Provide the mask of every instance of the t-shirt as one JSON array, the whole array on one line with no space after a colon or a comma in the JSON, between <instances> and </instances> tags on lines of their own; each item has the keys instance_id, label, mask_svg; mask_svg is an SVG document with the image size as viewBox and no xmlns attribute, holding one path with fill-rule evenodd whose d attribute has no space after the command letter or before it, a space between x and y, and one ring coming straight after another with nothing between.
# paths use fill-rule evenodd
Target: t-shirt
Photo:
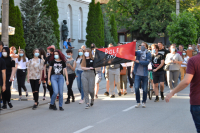
<instances>
[{"instance_id":1,"label":"t-shirt","mask_svg":"<svg viewBox=\"0 0 200 133\"><path fill-rule=\"evenodd\" d=\"M51 75L58 75L62 74L63 76L63 69L66 68L66 65L64 61L54 61L56 60L52 61L50 64L50 67L52 67Z\"/></svg>"},{"instance_id":2,"label":"t-shirt","mask_svg":"<svg viewBox=\"0 0 200 133\"><path fill-rule=\"evenodd\" d=\"M6 69L6 65L4 60L1 58L0 59L0 86L4 85L3 84L2 74L2 70L5 70Z\"/></svg>"},{"instance_id":3,"label":"t-shirt","mask_svg":"<svg viewBox=\"0 0 200 133\"><path fill-rule=\"evenodd\" d=\"M192 74L193 76L193 77L190 84L190 104L193 105L200 105L200 80L199 82L200 76L200 60L199 62L200 56L200 52L199 54L195 56L190 58L188 62L187 67L186 73L188 74Z\"/></svg>"},{"instance_id":4,"label":"t-shirt","mask_svg":"<svg viewBox=\"0 0 200 133\"><path fill-rule=\"evenodd\" d=\"M46 73L48 76L48 72L50 64L50 59L52 55L48 56L45 60L44 65L46 65Z\"/></svg>"},{"instance_id":5,"label":"t-shirt","mask_svg":"<svg viewBox=\"0 0 200 133\"><path fill-rule=\"evenodd\" d=\"M152 68L155 69L161 64L161 60L164 60L163 56L164 57L162 54L158 53L157 55L153 54L152 55ZM157 72L161 72L165 70L163 70L164 65L159 69L158 68Z\"/></svg>"},{"instance_id":6,"label":"t-shirt","mask_svg":"<svg viewBox=\"0 0 200 133\"><path fill-rule=\"evenodd\" d=\"M79 58L78 58L76 62L76 69L78 70L82 70L81 67L81 60L83 59Z\"/></svg>"},{"instance_id":7,"label":"t-shirt","mask_svg":"<svg viewBox=\"0 0 200 133\"><path fill-rule=\"evenodd\" d=\"M9 57L5 57L7 58L2 57L2 59L4 59L6 66L6 74L9 78L11 76L12 72L12 68L15 67L15 61L11 59L13 58Z\"/></svg>"},{"instance_id":8,"label":"t-shirt","mask_svg":"<svg viewBox=\"0 0 200 133\"><path fill-rule=\"evenodd\" d=\"M29 79L34 79L32 80L40 79L41 75L41 71L43 70L44 61L41 59L31 59L28 64L29 74Z\"/></svg>"},{"instance_id":9,"label":"t-shirt","mask_svg":"<svg viewBox=\"0 0 200 133\"><path fill-rule=\"evenodd\" d=\"M182 64L183 63L187 63L186 64L188 63L189 56L186 56L183 60ZM180 66L183 67L187 67L187 65L182 65Z\"/></svg>"},{"instance_id":10,"label":"t-shirt","mask_svg":"<svg viewBox=\"0 0 200 133\"><path fill-rule=\"evenodd\" d=\"M18 63L18 67L16 68L21 69L26 69L27 67L26 66L27 61L28 63L28 59L27 57L25 63L22 58L19 62L18 59L18 57L15 62L17 65Z\"/></svg>"},{"instance_id":11,"label":"t-shirt","mask_svg":"<svg viewBox=\"0 0 200 133\"><path fill-rule=\"evenodd\" d=\"M86 67L93 67L93 60L91 59L86 59Z\"/></svg>"},{"instance_id":12,"label":"t-shirt","mask_svg":"<svg viewBox=\"0 0 200 133\"><path fill-rule=\"evenodd\" d=\"M167 54L170 53L168 50L164 49L160 50L157 52L161 54L164 56L164 61L165 59Z\"/></svg>"},{"instance_id":13,"label":"t-shirt","mask_svg":"<svg viewBox=\"0 0 200 133\"><path fill-rule=\"evenodd\" d=\"M64 41L63 46L64 49L64 45L66 49L68 49L68 45L66 41Z\"/></svg>"},{"instance_id":14,"label":"t-shirt","mask_svg":"<svg viewBox=\"0 0 200 133\"><path fill-rule=\"evenodd\" d=\"M67 45L71 47L71 42L67 42Z\"/></svg>"},{"instance_id":15,"label":"t-shirt","mask_svg":"<svg viewBox=\"0 0 200 133\"><path fill-rule=\"evenodd\" d=\"M182 52L178 51L177 53L179 53L182 57Z\"/></svg>"}]
</instances>

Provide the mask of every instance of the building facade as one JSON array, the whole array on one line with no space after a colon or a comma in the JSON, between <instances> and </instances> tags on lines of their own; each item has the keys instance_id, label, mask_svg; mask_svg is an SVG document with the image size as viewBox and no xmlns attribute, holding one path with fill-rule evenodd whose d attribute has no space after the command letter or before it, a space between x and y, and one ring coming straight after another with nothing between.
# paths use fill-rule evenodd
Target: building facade
<instances>
[{"instance_id":1,"label":"building facade","mask_svg":"<svg viewBox=\"0 0 200 133\"><path fill-rule=\"evenodd\" d=\"M77 49L84 45L86 40L86 35L87 19L89 8L89 3L92 1L90 0L57 0L57 4L59 11L59 17L58 21L60 25L60 30L61 31L62 24L63 24L63 20L67 20L68 30L69 28L69 34L68 38L71 38L72 42L72 46L76 48ZM17 4L20 8L20 4L21 0L14 0L16 6ZM63 44L61 37L62 38L60 35L60 43L61 49ZM0 3L2 3L2 0L0 0ZM61 33L61 32L60 33L61 36Z\"/></svg>"}]
</instances>

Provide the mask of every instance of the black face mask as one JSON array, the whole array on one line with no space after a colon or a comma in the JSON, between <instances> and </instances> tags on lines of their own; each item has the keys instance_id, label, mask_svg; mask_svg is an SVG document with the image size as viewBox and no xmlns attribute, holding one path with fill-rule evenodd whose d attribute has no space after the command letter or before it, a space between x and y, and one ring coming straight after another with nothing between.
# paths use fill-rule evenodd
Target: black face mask
<instances>
[{"instance_id":1,"label":"black face mask","mask_svg":"<svg viewBox=\"0 0 200 133\"><path fill-rule=\"evenodd\" d=\"M91 46L91 48L96 48L93 46Z\"/></svg>"}]
</instances>

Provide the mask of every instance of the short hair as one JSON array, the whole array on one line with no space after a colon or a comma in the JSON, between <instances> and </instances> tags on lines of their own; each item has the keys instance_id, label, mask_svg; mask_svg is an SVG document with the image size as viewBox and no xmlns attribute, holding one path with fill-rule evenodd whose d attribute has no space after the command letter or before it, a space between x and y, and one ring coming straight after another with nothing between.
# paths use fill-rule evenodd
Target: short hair
<instances>
[{"instance_id":1,"label":"short hair","mask_svg":"<svg viewBox=\"0 0 200 133\"><path fill-rule=\"evenodd\" d=\"M185 47L181 44L179 46Z\"/></svg>"},{"instance_id":2,"label":"short hair","mask_svg":"<svg viewBox=\"0 0 200 133\"><path fill-rule=\"evenodd\" d=\"M0 44L3 48L4 47L4 43L1 41L0 40Z\"/></svg>"},{"instance_id":3,"label":"short hair","mask_svg":"<svg viewBox=\"0 0 200 133\"><path fill-rule=\"evenodd\" d=\"M143 43L147 46L145 47L148 48L148 44L145 42L141 42Z\"/></svg>"},{"instance_id":4,"label":"short hair","mask_svg":"<svg viewBox=\"0 0 200 133\"><path fill-rule=\"evenodd\" d=\"M73 53L72 49L68 49L67 48L66 53Z\"/></svg>"},{"instance_id":5,"label":"short hair","mask_svg":"<svg viewBox=\"0 0 200 133\"><path fill-rule=\"evenodd\" d=\"M138 47L141 46L140 44Z\"/></svg>"},{"instance_id":6,"label":"short hair","mask_svg":"<svg viewBox=\"0 0 200 133\"><path fill-rule=\"evenodd\" d=\"M159 48L157 44L153 44L152 43L151 48L154 47L159 50Z\"/></svg>"},{"instance_id":7,"label":"short hair","mask_svg":"<svg viewBox=\"0 0 200 133\"><path fill-rule=\"evenodd\" d=\"M69 41L71 38L68 39L68 40Z\"/></svg>"},{"instance_id":8,"label":"short hair","mask_svg":"<svg viewBox=\"0 0 200 133\"><path fill-rule=\"evenodd\" d=\"M50 50L49 48L50 52L54 52L54 48L50 48Z\"/></svg>"},{"instance_id":9,"label":"short hair","mask_svg":"<svg viewBox=\"0 0 200 133\"><path fill-rule=\"evenodd\" d=\"M161 43L163 45L162 41L161 41L159 42L157 43Z\"/></svg>"}]
</instances>

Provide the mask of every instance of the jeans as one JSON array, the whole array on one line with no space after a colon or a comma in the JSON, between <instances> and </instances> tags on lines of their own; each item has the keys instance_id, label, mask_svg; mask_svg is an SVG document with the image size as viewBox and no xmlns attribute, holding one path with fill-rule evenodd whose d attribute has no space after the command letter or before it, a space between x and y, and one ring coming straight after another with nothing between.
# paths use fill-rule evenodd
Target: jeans
<instances>
[{"instance_id":1,"label":"jeans","mask_svg":"<svg viewBox=\"0 0 200 133\"><path fill-rule=\"evenodd\" d=\"M193 119L194 122L197 130L197 133L200 133L200 105L191 105L190 109Z\"/></svg>"},{"instance_id":2,"label":"jeans","mask_svg":"<svg viewBox=\"0 0 200 133\"><path fill-rule=\"evenodd\" d=\"M147 97L147 92L148 78L147 76L141 76L135 75L135 82L134 83L135 87L136 99L137 103L140 103L140 94L139 89L141 81L142 81L143 96L143 100L142 103L146 103Z\"/></svg>"},{"instance_id":3,"label":"jeans","mask_svg":"<svg viewBox=\"0 0 200 133\"><path fill-rule=\"evenodd\" d=\"M85 99L84 98L84 94L83 87L81 79L81 75L83 71L81 70L77 70L76 72L76 76L79 76L75 79L77 80L78 89L81 94L81 100Z\"/></svg>"},{"instance_id":4,"label":"jeans","mask_svg":"<svg viewBox=\"0 0 200 133\"><path fill-rule=\"evenodd\" d=\"M64 79L63 75L52 75L51 78L51 82L53 90L53 94L51 100L51 105L54 105L58 92L59 94L59 107L62 107L63 101L63 93Z\"/></svg>"}]
</instances>

